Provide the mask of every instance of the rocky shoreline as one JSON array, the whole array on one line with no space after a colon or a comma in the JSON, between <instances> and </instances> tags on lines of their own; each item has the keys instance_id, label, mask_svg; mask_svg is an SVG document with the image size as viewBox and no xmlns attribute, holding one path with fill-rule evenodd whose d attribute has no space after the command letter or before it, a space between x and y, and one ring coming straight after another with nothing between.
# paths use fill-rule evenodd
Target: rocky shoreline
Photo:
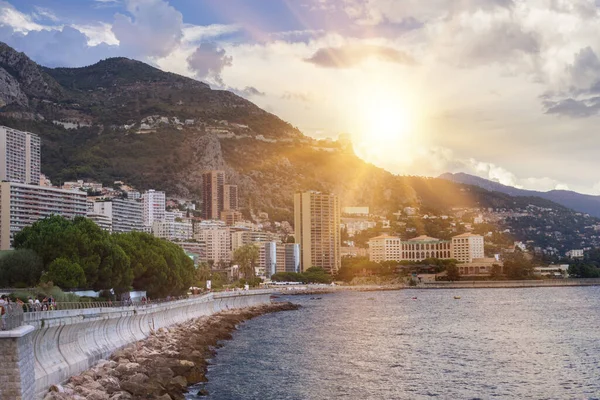
<instances>
[{"instance_id":1,"label":"rocky shoreline","mask_svg":"<svg viewBox=\"0 0 600 400\"><path fill-rule=\"evenodd\" d=\"M231 339L232 333L240 323L267 313L299 309L298 305L287 302L242 309L225 311L168 328L162 328L143 341L137 342L117 351L107 360L102 361L92 368L77 376L71 377L65 385L53 385L43 400L148 400L152 399L169 400L182 400L190 385L206 382L207 360L213 357L220 341ZM200 395L207 394L201 390Z\"/></svg>"}]
</instances>

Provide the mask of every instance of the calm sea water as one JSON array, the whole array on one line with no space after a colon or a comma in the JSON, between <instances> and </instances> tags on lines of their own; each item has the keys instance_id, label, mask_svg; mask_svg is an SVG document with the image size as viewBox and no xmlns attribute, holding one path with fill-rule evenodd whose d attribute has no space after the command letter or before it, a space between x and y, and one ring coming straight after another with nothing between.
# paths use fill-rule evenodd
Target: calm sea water
<instances>
[{"instance_id":1,"label":"calm sea water","mask_svg":"<svg viewBox=\"0 0 600 400\"><path fill-rule=\"evenodd\" d=\"M303 308L297 311L265 315L245 323L218 352L208 373L208 399L274 399L422 399L436 397L442 399L600 399L600 287L570 288L436 290L409 290L390 292L346 293L323 295L321 300L311 299L316 296L297 296L280 298L303 304Z\"/></svg>"}]
</instances>

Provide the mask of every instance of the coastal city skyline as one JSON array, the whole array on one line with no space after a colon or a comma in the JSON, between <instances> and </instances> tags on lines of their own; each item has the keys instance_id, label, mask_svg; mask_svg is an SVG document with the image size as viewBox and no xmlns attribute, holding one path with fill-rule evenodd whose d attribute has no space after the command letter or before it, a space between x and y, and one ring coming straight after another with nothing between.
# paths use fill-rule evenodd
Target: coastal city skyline
<instances>
[{"instance_id":1,"label":"coastal city skyline","mask_svg":"<svg viewBox=\"0 0 600 400\"><path fill-rule=\"evenodd\" d=\"M598 110L594 95L598 79L598 49L594 41L600 15L594 2L586 0L525 2L521 1L416 2L307 0L298 2L280 1L249 5L245 0L219 2L172 0L1 1L0 6L0 39L43 65L53 67L90 65L106 57L123 56L147 62L160 68L208 82L212 87L232 90L296 125L313 138L335 138L342 132L350 134L358 156L396 173L436 176L445 172L466 172L513 186L539 190L567 189L600 195L600 183L594 173L596 137L585 134L595 128ZM289 80L290 71L300 79Z\"/></svg>"}]
</instances>

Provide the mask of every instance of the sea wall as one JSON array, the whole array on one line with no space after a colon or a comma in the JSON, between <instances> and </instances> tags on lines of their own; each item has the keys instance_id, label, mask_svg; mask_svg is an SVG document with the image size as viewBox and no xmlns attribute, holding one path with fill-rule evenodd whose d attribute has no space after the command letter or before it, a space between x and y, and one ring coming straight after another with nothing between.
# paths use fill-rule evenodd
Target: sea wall
<instances>
[{"instance_id":1,"label":"sea wall","mask_svg":"<svg viewBox=\"0 0 600 400\"><path fill-rule=\"evenodd\" d=\"M41 397L51 385L63 382L70 377L88 369L98 361L107 357L116 350L128 344L144 339L155 330L228 309L249 307L269 303L271 290L257 290L256 291L210 294L203 296L171 302L128 307L108 307L71 310L33 312L25 314L25 327L21 327L19 335L15 334L8 338L12 331L0 333L7 337L0 336L0 351L4 359L8 357L12 363L8 369L0 370L0 400L15 399L29 400ZM10 393L4 389L4 382L13 382L15 387ZM21 393L15 396L17 385L21 385Z\"/></svg>"}]
</instances>

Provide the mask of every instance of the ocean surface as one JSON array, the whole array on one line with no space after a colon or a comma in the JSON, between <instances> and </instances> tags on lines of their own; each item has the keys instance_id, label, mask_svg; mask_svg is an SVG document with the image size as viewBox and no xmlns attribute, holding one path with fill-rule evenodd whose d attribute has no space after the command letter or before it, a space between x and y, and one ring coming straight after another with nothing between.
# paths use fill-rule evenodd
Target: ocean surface
<instances>
[{"instance_id":1,"label":"ocean surface","mask_svg":"<svg viewBox=\"0 0 600 400\"><path fill-rule=\"evenodd\" d=\"M244 323L217 353L208 371L207 397L195 397L198 387L193 387L189 399L258 399L262 400L351 399L600 399L600 287L562 287L524 289L410 290L387 292L340 293L314 296L291 296L278 299L303 304L300 310L265 315Z\"/></svg>"}]
</instances>

